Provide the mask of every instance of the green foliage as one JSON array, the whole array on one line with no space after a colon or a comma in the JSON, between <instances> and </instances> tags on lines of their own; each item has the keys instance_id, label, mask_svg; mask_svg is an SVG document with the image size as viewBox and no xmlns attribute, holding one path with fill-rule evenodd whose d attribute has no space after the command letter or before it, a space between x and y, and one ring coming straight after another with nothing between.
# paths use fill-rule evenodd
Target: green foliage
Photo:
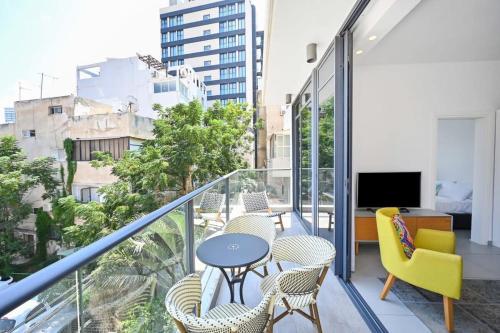
<instances>
[{"instance_id":1,"label":"green foliage","mask_svg":"<svg viewBox=\"0 0 500 333\"><path fill-rule=\"evenodd\" d=\"M27 218L32 210L30 203L26 202L25 199L28 193L35 188L40 187L44 190L43 198L52 198L56 196L59 183L56 179L57 170L53 168L54 159L50 158L39 158L29 161L18 146L14 137L10 136L0 137L0 275L9 275L12 271L12 263L13 257L17 254L23 254L24 243L15 237L14 231L17 225Z\"/></svg>"},{"instance_id":2,"label":"green foliage","mask_svg":"<svg viewBox=\"0 0 500 333\"><path fill-rule=\"evenodd\" d=\"M41 210L37 212L35 224L36 228L37 240L36 254L39 260L47 260L47 250L46 246L47 244L51 226L52 224L52 219L48 213Z\"/></svg>"},{"instance_id":3,"label":"green foliage","mask_svg":"<svg viewBox=\"0 0 500 333\"><path fill-rule=\"evenodd\" d=\"M173 321L166 311L162 300L156 299L153 302L142 305L135 306L134 308L129 311L127 319L122 322L122 333L129 333L167 332L173 327Z\"/></svg>"},{"instance_id":4,"label":"green foliage","mask_svg":"<svg viewBox=\"0 0 500 333\"><path fill-rule=\"evenodd\" d=\"M66 159L67 165L66 164L68 174L63 192L63 196L66 196L66 194L72 194L72 186L77 169L77 162L73 160L73 140L70 138L66 138L63 143L66 155ZM64 182L64 171L61 172L62 181Z\"/></svg>"}]
</instances>

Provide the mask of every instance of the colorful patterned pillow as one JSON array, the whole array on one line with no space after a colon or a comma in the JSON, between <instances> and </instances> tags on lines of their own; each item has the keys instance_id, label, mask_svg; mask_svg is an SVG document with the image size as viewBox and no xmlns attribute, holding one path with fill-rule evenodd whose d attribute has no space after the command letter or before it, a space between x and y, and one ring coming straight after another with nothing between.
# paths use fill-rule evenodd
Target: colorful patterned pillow
<instances>
[{"instance_id":1,"label":"colorful patterned pillow","mask_svg":"<svg viewBox=\"0 0 500 333\"><path fill-rule=\"evenodd\" d=\"M393 220L392 221L395 228L399 235L401 244L403 248L403 250L405 254L408 258L411 258L413 253L415 250L415 246L412 238L401 215L397 214L393 216Z\"/></svg>"}]
</instances>

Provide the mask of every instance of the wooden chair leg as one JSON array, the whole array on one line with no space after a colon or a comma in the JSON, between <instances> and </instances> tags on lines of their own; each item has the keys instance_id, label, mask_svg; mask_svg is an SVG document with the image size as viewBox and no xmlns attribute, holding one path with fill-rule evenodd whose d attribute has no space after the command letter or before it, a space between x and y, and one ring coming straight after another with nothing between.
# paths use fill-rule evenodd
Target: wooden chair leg
<instances>
[{"instance_id":1,"label":"wooden chair leg","mask_svg":"<svg viewBox=\"0 0 500 333\"><path fill-rule=\"evenodd\" d=\"M393 274L389 274L386 281L383 289L380 295L380 299L383 300L384 300L391 288L396 280L396 278Z\"/></svg>"},{"instance_id":2,"label":"wooden chair leg","mask_svg":"<svg viewBox=\"0 0 500 333\"><path fill-rule=\"evenodd\" d=\"M454 330L454 314L453 301L450 297L443 296L444 315L445 319L445 324L448 331L451 332Z\"/></svg>"},{"instance_id":3,"label":"wooden chair leg","mask_svg":"<svg viewBox=\"0 0 500 333\"><path fill-rule=\"evenodd\" d=\"M282 217L283 216L279 215L279 223L282 231L284 231L284 227Z\"/></svg>"},{"instance_id":4,"label":"wooden chair leg","mask_svg":"<svg viewBox=\"0 0 500 333\"><path fill-rule=\"evenodd\" d=\"M318 333L322 333L322 329L320 319L319 313L317 305L317 303L314 303L312 307L313 307L314 313L315 322L316 324Z\"/></svg>"}]
</instances>

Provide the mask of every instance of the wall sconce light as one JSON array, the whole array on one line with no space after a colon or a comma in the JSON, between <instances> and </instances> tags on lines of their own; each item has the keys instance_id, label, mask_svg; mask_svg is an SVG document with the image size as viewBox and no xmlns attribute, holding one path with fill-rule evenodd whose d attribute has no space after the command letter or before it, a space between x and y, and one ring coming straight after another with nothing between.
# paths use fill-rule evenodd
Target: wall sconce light
<instances>
[{"instance_id":1,"label":"wall sconce light","mask_svg":"<svg viewBox=\"0 0 500 333\"><path fill-rule=\"evenodd\" d=\"M306 49L307 63L314 63L317 59L317 44L315 43L311 43L307 45Z\"/></svg>"},{"instance_id":2,"label":"wall sconce light","mask_svg":"<svg viewBox=\"0 0 500 333\"><path fill-rule=\"evenodd\" d=\"M291 104L292 102L292 94L286 94L285 97L285 104Z\"/></svg>"}]
</instances>

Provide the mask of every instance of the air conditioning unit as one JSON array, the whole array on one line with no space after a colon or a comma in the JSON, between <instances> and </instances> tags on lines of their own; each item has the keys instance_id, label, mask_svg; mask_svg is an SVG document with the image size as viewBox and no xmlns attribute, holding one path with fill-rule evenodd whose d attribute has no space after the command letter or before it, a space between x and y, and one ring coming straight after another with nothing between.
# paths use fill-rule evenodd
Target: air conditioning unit
<instances>
[{"instance_id":1,"label":"air conditioning unit","mask_svg":"<svg viewBox=\"0 0 500 333\"><path fill-rule=\"evenodd\" d=\"M179 74L180 78L186 78L189 74L189 72L187 68L186 67L182 67L184 68L179 69Z\"/></svg>"}]
</instances>

